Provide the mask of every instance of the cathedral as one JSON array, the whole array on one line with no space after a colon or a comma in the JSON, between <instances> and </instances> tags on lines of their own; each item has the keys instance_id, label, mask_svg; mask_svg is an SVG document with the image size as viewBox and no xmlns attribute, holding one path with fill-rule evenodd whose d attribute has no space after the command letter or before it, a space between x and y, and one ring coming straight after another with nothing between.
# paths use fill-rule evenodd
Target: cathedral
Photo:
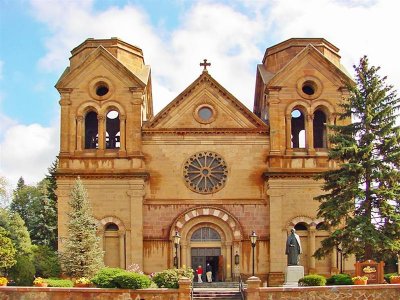
<instances>
[{"instance_id":1,"label":"cathedral","mask_svg":"<svg viewBox=\"0 0 400 300\"><path fill-rule=\"evenodd\" d=\"M328 232L322 227L324 220L317 217L319 203L312 198L322 193L321 182L314 180L315 174L334 168L334 162L328 160L328 125L346 122L337 118L340 102L348 96L347 84L354 82L341 64L338 48L323 38L293 38L267 48L264 56L255 68L255 87L253 112L209 74L207 60L203 62L199 77L154 116L150 65L145 64L143 50L116 38L106 39L88 39L71 51L70 63L56 84L60 97L61 118L59 164L57 175L59 246L61 250L66 236L70 193L75 180L79 175L88 193L94 216L98 223L98 232L105 255L104 262L106 266L126 268L137 263L146 274L178 266L193 267L211 265L214 281L230 281L255 274L270 286L282 285L287 264L284 245L292 227L300 237L303 252L299 260L306 273L331 274L342 268L349 270L354 268L350 262L343 263L337 250L320 261L312 256Z\"/></svg>"}]
</instances>

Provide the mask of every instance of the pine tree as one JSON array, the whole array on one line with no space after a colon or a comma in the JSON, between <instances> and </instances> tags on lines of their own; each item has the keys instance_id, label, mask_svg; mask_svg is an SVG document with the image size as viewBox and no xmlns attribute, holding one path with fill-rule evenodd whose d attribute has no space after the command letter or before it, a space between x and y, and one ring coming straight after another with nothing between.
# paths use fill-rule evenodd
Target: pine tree
<instances>
[{"instance_id":1,"label":"pine tree","mask_svg":"<svg viewBox=\"0 0 400 300\"><path fill-rule=\"evenodd\" d=\"M322 247L316 251L315 256L319 258L327 255L336 247L340 246L345 254L355 254L358 259L370 259L383 260L400 252L400 128L396 123L400 102L392 86L385 84L386 77L381 78L378 74L379 67L369 66L368 59L365 55L360 60L359 66L355 66L355 85L349 86L350 98L342 104L343 112L338 115L342 120L351 118L355 121L350 124L329 126L333 133L330 138L333 145L329 153L329 158L337 162L338 168L321 174L316 178L324 180L323 190L327 193L315 198L320 202L318 216L326 219L326 224L331 230L331 235L322 242Z\"/></svg>"},{"instance_id":2,"label":"pine tree","mask_svg":"<svg viewBox=\"0 0 400 300\"><path fill-rule=\"evenodd\" d=\"M78 177L71 192L70 200L69 204L71 209L67 226L68 230L68 235L65 242L64 249L61 255L61 262L63 270L68 276L75 277L92 277L99 269L103 267L103 258L104 254L100 247L99 239L96 235L96 222L92 215L91 209L87 194L81 180Z\"/></svg>"}]
</instances>

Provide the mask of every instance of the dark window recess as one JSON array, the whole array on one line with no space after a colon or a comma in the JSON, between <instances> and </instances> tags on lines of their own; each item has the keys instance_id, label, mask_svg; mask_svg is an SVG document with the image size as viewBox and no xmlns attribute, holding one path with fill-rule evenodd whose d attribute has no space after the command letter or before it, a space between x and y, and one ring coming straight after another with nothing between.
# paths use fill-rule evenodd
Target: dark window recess
<instances>
[{"instance_id":1,"label":"dark window recess","mask_svg":"<svg viewBox=\"0 0 400 300\"><path fill-rule=\"evenodd\" d=\"M300 110L296 109L292 111L291 118L291 132L292 144L292 148L305 148L305 120L304 115Z\"/></svg>"},{"instance_id":2,"label":"dark window recess","mask_svg":"<svg viewBox=\"0 0 400 300\"><path fill-rule=\"evenodd\" d=\"M308 230L307 225L308 224L304 223L300 222L302 223L297 223L294 228L297 231L306 231Z\"/></svg>"},{"instance_id":3,"label":"dark window recess","mask_svg":"<svg viewBox=\"0 0 400 300\"><path fill-rule=\"evenodd\" d=\"M316 229L319 230L327 230L327 227L325 223L324 222L320 222L320 223L316 225Z\"/></svg>"},{"instance_id":4,"label":"dark window recess","mask_svg":"<svg viewBox=\"0 0 400 300\"><path fill-rule=\"evenodd\" d=\"M88 113L87 113L85 117L85 149L97 149L98 147L98 124L97 113L92 111Z\"/></svg>"},{"instance_id":5,"label":"dark window recess","mask_svg":"<svg viewBox=\"0 0 400 300\"><path fill-rule=\"evenodd\" d=\"M114 223L108 223L107 225L106 223L105 230L106 231L118 231L119 229L118 225L117 225Z\"/></svg>"},{"instance_id":6,"label":"dark window recess","mask_svg":"<svg viewBox=\"0 0 400 300\"><path fill-rule=\"evenodd\" d=\"M113 110L109 112L108 111L106 122L106 149L113 149L120 148L120 121L119 114L117 111Z\"/></svg>"},{"instance_id":7,"label":"dark window recess","mask_svg":"<svg viewBox=\"0 0 400 300\"><path fill-rule=\"evenodd\" d=\"M98 96L102 96L106 95L109 91L109 89L107 85L103 84L102 84L96 87L96 95Z\"/></svg>"},{"instance_id":8,"label":"dark window recess","mask_svg":"<svg viewBox=\"0 0 400 300\"><path fill-rule=\"evenodd\" d=\"M302 86L302 91L307 95L311 96L315 94L316 88L315 83L311 81L306 81Z\"/></svg>"},{"instance_id":9,"label":"dark window recess","mask_svg":"<svg viewBox=\"0 0 400 300\"><path fill-rule=\"evenodd\" d=\"M326 120L326 116L324 112L320 110L316 110L314 114L313 123L313 136L314 148L326 148L327 146L327 141Z\"/></svg>"}]
</instances>

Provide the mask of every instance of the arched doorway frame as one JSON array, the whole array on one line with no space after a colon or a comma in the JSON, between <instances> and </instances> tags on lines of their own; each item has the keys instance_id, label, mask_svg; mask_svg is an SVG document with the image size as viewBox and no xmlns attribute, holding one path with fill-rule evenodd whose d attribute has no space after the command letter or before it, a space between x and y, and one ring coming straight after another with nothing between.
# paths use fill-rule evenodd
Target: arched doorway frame
<instances>
[{"instance_id":1,"label":"arched doorway frame","mask_svg":"<svg viewBox=\"0 0 400 300\"><path fill-rule=\"evenodd\" d=\"M126 264L125 259L126 261L125 248L125 236L126 230L125 226L122 221L118 218L114 216L107 216L98 221L97 227L98 229L98 234L100 237L100 245L103 250L105 250L106 234L105 229L107 224L112 223L118 226L118 231L117 231L119 246L119 260L120 268L124 269L126 268Z\"/></svg>"},{"instance_id":2,"label":"arched doorway frame","mask_svg":"<svg viewBox=\"0 0 400 300\"><path fill-rule=\"evenodd\" d=\"M225 279L229 281L232 279L232 253L240 252L243 233L241 226L237 219L227 211L220 208L212 207L191 208L178 216L172 225L170 233L172 252L174 251L173 237L177 230L181 236L181 246L180 257L181 265L191 266L191 249L193 244L191 241L191 237L194 231L202 227L210 227L214 229L220 234L221 241L204 244L206 245L220 245L222 254L224 257L224 269ZM194 245L199 246L199 242L195 242ZM236 272L240 272L240 270L233 270Z\"/></svg>"}]
</instances>

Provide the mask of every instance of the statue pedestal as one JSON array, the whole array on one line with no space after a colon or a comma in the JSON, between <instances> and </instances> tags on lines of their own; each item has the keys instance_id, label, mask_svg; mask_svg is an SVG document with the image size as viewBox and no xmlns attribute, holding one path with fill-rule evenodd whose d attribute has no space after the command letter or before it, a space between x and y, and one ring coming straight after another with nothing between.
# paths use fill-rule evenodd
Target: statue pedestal
<instances>
[{"instance_id":1,"label":"statue pedestal","mask_svg":"<svg viewBox=\"0 0 400 300\"><path fill-rule=\"evenodd\" d=\"M302 266L287 266L286 270L284 287L291 287L298 286L298 280L304 277L304 267Z\"/></svg>"}]
</instances>

